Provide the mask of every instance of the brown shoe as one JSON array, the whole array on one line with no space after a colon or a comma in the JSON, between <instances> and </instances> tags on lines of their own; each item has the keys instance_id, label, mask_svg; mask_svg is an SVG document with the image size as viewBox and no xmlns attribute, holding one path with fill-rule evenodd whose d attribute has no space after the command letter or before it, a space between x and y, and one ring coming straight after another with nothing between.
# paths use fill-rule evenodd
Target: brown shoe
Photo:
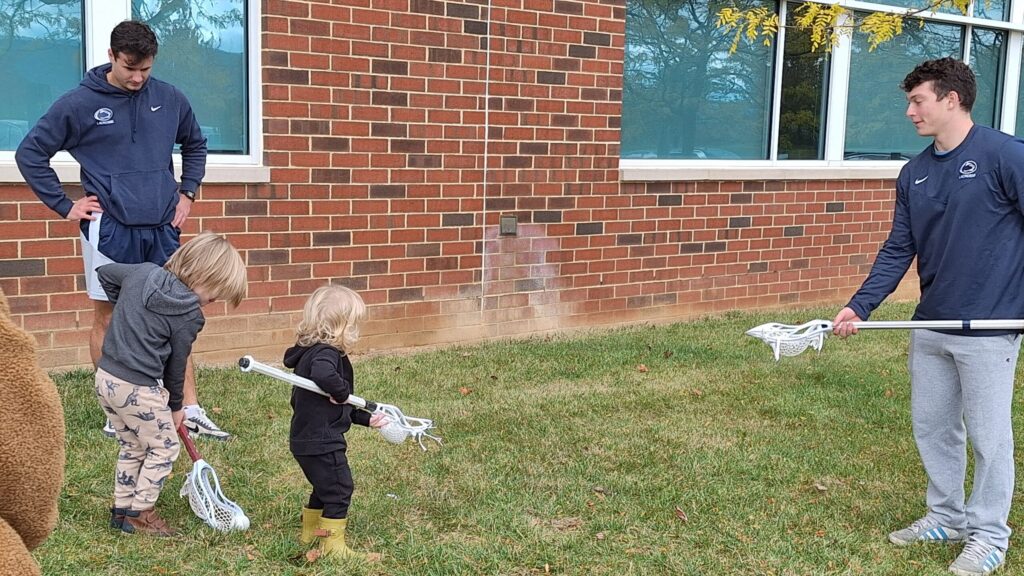
<instances>
[{"instance_id":1,"label":"brown shoe","mask_svg":"<svg viewBox=\"0 0 1024 576\"><path fill-rule=\"evenodd\" d=\"M146 510L127 510L121 528L125 533L136 533L160 537L168 537L176 535L176 531L167 524L163 519L159 517L154 509Z\"/></svg>"}]
</instances>

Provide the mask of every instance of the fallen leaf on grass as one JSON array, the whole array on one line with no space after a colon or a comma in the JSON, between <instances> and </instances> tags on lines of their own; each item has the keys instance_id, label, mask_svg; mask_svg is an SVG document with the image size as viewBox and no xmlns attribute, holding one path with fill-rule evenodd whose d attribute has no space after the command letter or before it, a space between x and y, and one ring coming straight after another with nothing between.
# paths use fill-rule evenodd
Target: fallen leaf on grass
<instances>
[{"instance_id":1,"label":"fallen leaf on grass","mask_svg":"<svg viewBox=\"0 0 1024 576\"><path fill-rule=\"evenodd\" d=\"M470 394L473 390L469 388L464 386L459 388L459 393L464 396Z\"/></svg>"},{"instance_id":2,"label":"fallen leaf on grass","mask_svg":"<svg viewBox=\"0 0 1024 576\"><path fill-rule=\"evenodd\" d=\"M884 397L888 398L892 398L894 395L894 393L892 389L886 389L884 393Z\"/></svg>"},{"instance_id":3,"label":"fallen leaf on grass","mask_svg":"<svg viewBox=\"0 0 1024 576\"><path fill-rule=\"evenodd\" d=\"M315 548L308 550L305 554L306 561L312 563L317 561L323 553L319 549Z\"/></svg>"},{"instance_id":4,"label":"fallen leaf on grass","mask_svg":"<svg viewBox=\"0 0 1024 576\"><path fill-rule=\"evenodd\" d=\"M675 517L685 523L688 523L688 517L686 513L678 506L676 506L674 512Z\"/></svg>"},{"instance_id":5,"label":"fallen leaf on grass","mask_svg":"<svg viewBox=\"0 0 1024 576\"><path fill-rule=\"evenodd\" d=\"M603 532L599 532L595 536L597 540L602 541L605 539L605 535Z\"/></svg>"},{"instance_id":6,"label":"fallen leaf on grass","mask_svg":"<svg viewBox=\"0 0 1024 576\"><path fill-rule=\"evenodd\" d=\"M365 554L365 558L367 562L372 563L376 563L382 561L382 553L371 552Z\"/></svg>"},{"instance_id":7,"label":"fallen leaf on grass","mask_svg":"<svg viewBox=\"0 0 1024 576\"><path fill-rule=\"evenodd\" d=\"M815 489L816 489L821 492L824 492L828 490L827 486L821 483L815 481L814 485Z\"/></svg>"},{"instance_id":8,"label":"fallen leaf on grass","mask_svg":"<svg viewBox=\"0 0 1024 576\"><path fill-rule=\"evenodd\" d=\"M211 411L216 414L220 414L222 412L222 408L218 406L215 406L211 408Z\"/></svg>"},{"instance_id":9,"label":"fallen leaf on grass","mask_svg":"<svg viewBox=\"0 0 1024 576\"><path fill-rule=\"evenodd\" d=\"M702 397L704 393L701 389L696 388L692 388L690 392L694 396L698 398Z\"/></svg>"},{"instance_id":10,"label":"fallen leaf on grass","mask_svg":"<svg viewBox=\"0 0 1024 576\"><path fill-rule=\"evenodd\" d=\"M639 372L644 373L648 372L648 369L645 364L641 364L637 365L636 370Z\"/></svg>"},{"instance_id":11,"label":"fallen leaf on grass","mask_svg":"<svg viewBox=\"0 0 1024 576\"><path fill-rule=\"evenodd\" d=\"M820 529L815 532L815 536L819 538L823 538L826 534L826 532L824 529Z\"/></svg>"}]
</instances>

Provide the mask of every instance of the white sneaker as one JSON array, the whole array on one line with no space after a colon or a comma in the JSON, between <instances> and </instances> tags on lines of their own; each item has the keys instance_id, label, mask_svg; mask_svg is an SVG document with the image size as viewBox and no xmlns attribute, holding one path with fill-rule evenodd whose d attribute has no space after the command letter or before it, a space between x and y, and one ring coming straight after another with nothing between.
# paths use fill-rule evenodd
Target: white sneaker
<instances>
[{"instance_id":1,"label":"white sneaker","mask_svg":"<svg viewBox=\"0 0 1024 576\"><path fill-rule=\"evenodd\" d=\"M963 531L941 525L938 521L931 517L926 516L912 523L909 527L889 533L888 539L897 546L907 546L918 542L946 544L963 542L966 538Z\"/></svg>"},{"instance_id":2,"label":"white sneaker","mask_svg":"<svg viewBox=\"0 0 1024 576\"><path fill-rule=\"evenodd\" d=\"M1005 555L1002 550L972 537L968 542L961 553L949 567L949 571L960 576L986 576L1001 568L1005 562Z\"/></svg>"},{"instance_id":3,"label":"white sneaker","mask_svg":"<svg viewBox=\"0 0 1024 576\"><path fill-rule=\"evenodd\" d=\"M204 436L214 439L221 440L228 440L232 435L222 430L211 420L207 417L206 412L203 408L197 408L190 417L186 414L184 425L192 434Z\"/></svg>"}]
</instances>

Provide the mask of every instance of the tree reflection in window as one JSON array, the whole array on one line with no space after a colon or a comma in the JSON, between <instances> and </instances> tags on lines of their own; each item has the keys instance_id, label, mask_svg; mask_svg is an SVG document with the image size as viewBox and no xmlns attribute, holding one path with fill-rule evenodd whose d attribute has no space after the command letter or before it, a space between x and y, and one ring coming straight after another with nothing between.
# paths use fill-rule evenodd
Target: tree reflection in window
<instances>
[{"instance_id":1,"label":"tree reflection in window","mask_svg":"<svg viewBox=\"0 0 1024 576\"><path fill-rule=\"evenodd\" d=\"M208 143L210 153L243 154L248 153L248 104L247 81L246 9L244 0L132 0L132 17L150 24L159 37L160 47L153 75L173 84L188 96Z\"/></svg>"}]
</instances>

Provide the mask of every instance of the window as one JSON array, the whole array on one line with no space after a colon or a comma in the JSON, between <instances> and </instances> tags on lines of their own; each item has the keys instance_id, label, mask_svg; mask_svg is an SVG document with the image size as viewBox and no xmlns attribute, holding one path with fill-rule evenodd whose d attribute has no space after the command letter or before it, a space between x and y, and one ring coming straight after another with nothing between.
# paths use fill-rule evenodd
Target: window
<instances>
[{"instance_id":1,"label":"window","mask_svg":"<svg viewBox=\"0 0 1024 576\"><path fill-rule=\"evenodd\" d=\"M241 0L192 1L188 3L171 3L164 0L133 0L132 5L132 18L149 23L160 39L160 50L154 66L154 75L174 85L188 96L206 137L210 153L240 154L248 151L246 66L245 3Z\"/></svg>"},{"instance_id":2,"label":"window","mask_svg":"<svg viewBox=\"0 0 1024 576\"><path fill-rule=\"evenodd\" d=\"M133 0L124 3L99 0L0 0L0 70L6 82L5 97L0 100L0 161L8 165L23 135L61 94L77 86L87 69L107 62L110 30L120 21L131 18L147 22L157 34L161 47L153 67L153 75L178 87L188 97L206 137L211 155L208 164L257 165L261 162L259 105L260 90L250 82L257 82L259 29L258 4L241 0Z\"/></svg>"},{"instance_id":3,"label":"window","mask_svg":"<svg viewBox=\"0 0 1024 576\"><path fill-rule=\"evenodd\" d=\"M0 150L15 150L27 132L57 97L78 85L84 71L83 20L83 6L81 1L50 3L39 1L22 1L0 0L0 75L4 80L4 97L0 99Z\"/></svg>"},{"instance_id":4,"label":"window","mask_svg":"<svg viewBox=\"0 0 1024 576\"><path fill-rule=\"evenodd\" d=\"M906 101L899 84L915 64L924 60L949 56L968 60L978 79L978 95L972 114L977 123L1013 132L1024 118L1024 104L1004 100L1004 93L1024 90L1020 72L1020 56L1007 58L1007 48L1021 46L1024 22L1010 22L1009 1L980 0L971 7L970 17L957 12L929 15L923 26L907 23L901 35L871 51L863 33L844 37L832 51L811 51L807 33L783 27L770 48L756 43L741 43L736 53L728 54L732 34L716 27L716 4L701 1L627 0L621 155L625 178L628 169L699 168L703 175L708 167L849 168L894 168L928 146L905 117ZM838 0L849 10L901 11L925 2L921 0ZM740 8L766 7L791 24L798 2L738 1Z\"/></svg>"}]
</instances>

